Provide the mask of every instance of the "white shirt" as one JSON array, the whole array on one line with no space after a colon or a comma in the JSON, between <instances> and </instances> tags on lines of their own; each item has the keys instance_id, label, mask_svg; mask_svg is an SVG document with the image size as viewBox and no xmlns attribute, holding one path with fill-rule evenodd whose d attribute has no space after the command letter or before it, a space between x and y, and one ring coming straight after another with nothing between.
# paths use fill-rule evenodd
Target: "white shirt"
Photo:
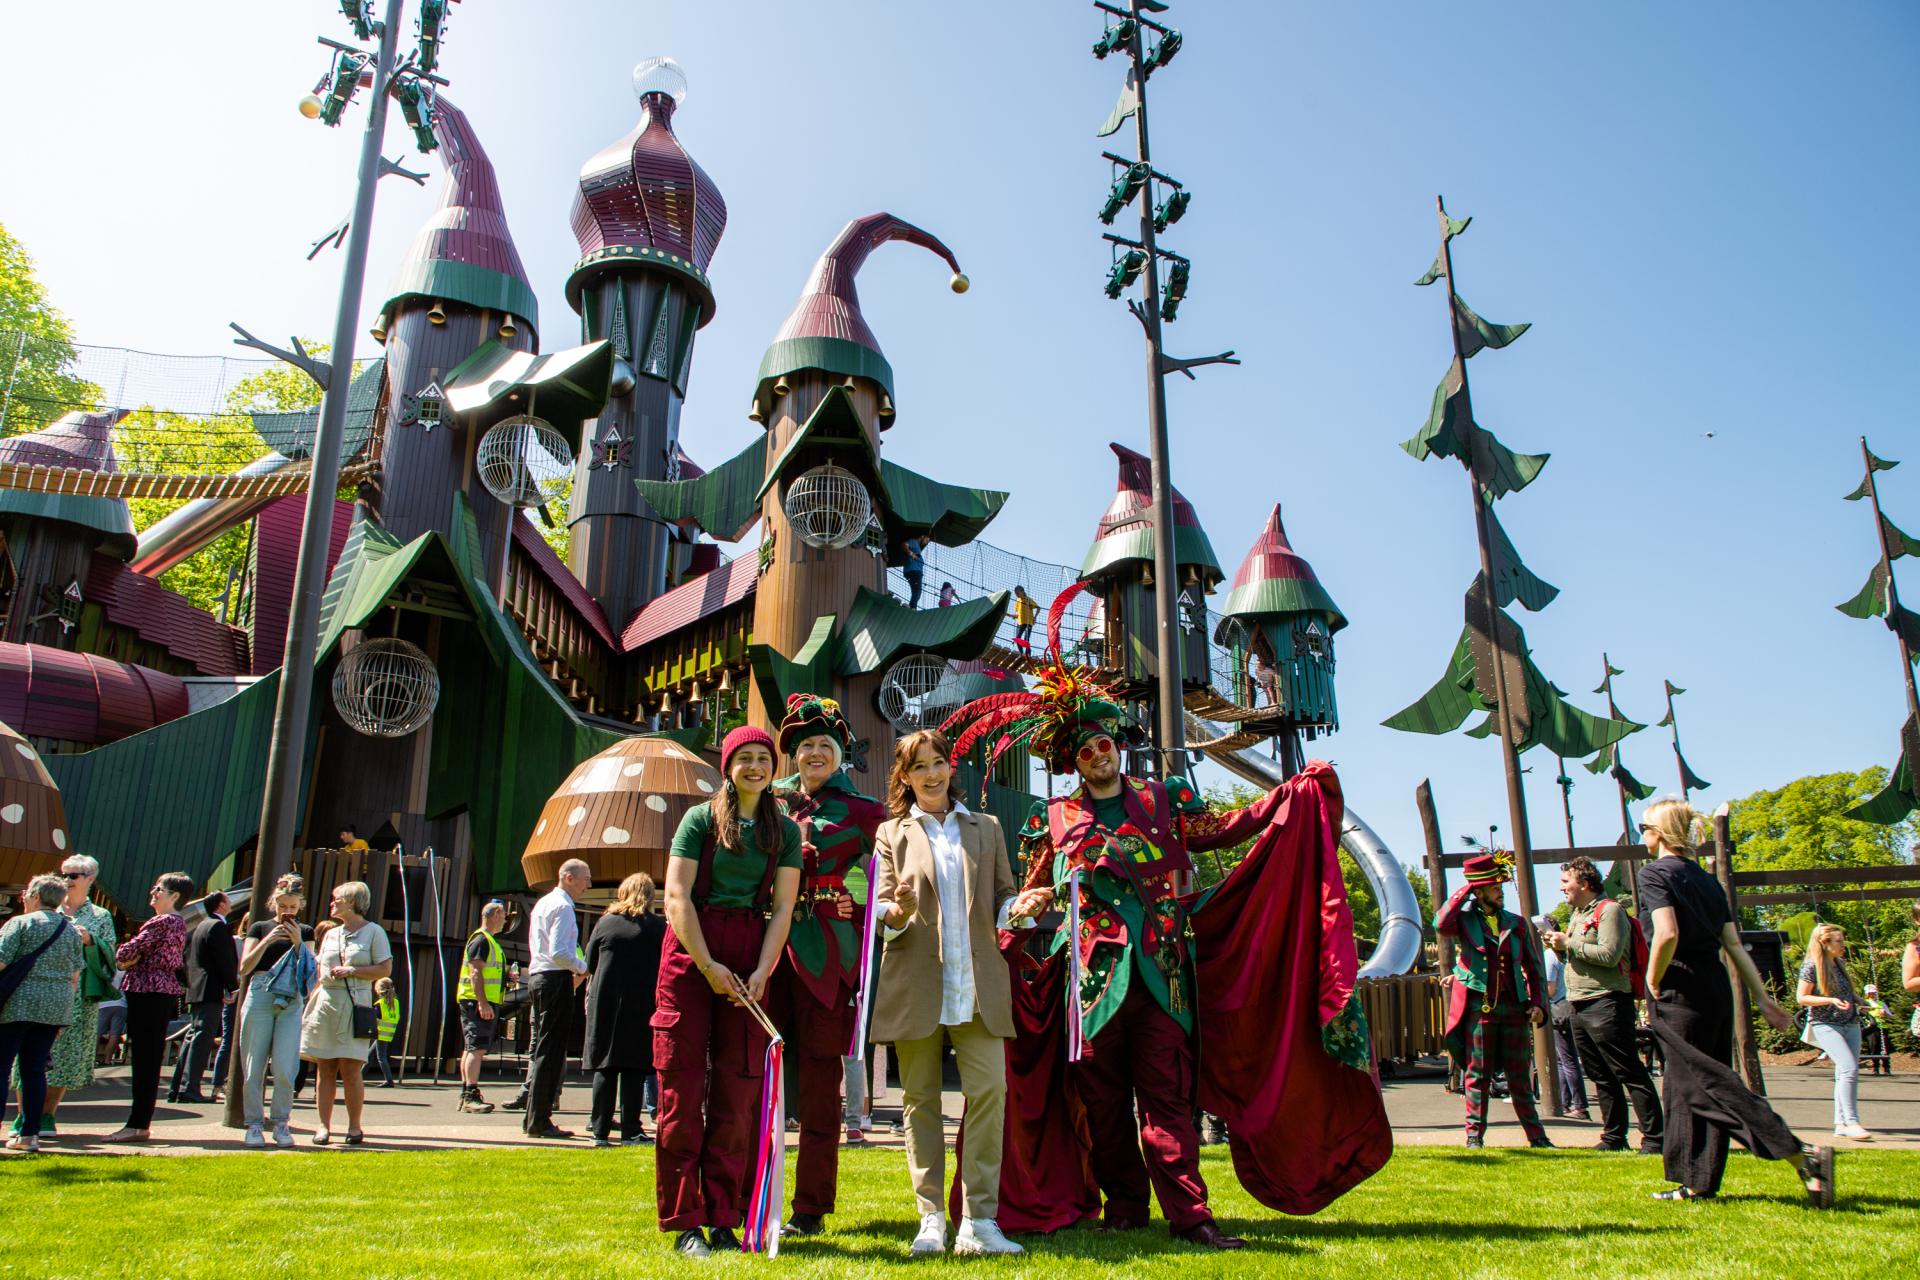
<instances>
[{"instance_id":1,"label":"white shirt","mask_svg":"<svg viewBox=\"0 0 1920 1280\"><path fill-rule=\"evenodd\" d=\"M578 926L573 899L559 886L538 900L531 917L530 946L531 958L526 972L529 977L551 971L585 972L585 965L578 953Z\"/></svg>"},{"instance_id":2,"label":"white shirt","mask_svg":"<svg viewBox=\"0 0 1920 1280\"><path fill-rule=\"evenodd\" d=\"M966 881L966 854L959 817L970 812L957 800L943 817L925 812L916 802L909 814L920 822L932 849L941 926L942 994L941 1025L960 1026L973 1021L977 1005ZM1003 905L996 928L1008 928L1013 899ZM904 930L887 929L889 938Z\"/></svg>"}]
</instances>

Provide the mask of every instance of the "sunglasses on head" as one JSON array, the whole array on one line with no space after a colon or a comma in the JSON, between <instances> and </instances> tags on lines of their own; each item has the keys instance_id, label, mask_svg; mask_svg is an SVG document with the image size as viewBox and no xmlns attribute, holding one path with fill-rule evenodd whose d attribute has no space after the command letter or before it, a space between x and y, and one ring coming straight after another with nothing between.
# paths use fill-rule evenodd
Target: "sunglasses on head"
<instances>
[{"instance_id":1,"label":"sunglasses on head","mask_svg":"<svg viewBox=\"0 0 1920 1280\"><path fill-rule=\"evenodd\" d=\"M1109 736L1103 735L1091 739L1079 749L1078 758L1083 761L1090 761L1098 755L1108 754L1115 750L1114 740Z\"/></svg>"}]
</instances>

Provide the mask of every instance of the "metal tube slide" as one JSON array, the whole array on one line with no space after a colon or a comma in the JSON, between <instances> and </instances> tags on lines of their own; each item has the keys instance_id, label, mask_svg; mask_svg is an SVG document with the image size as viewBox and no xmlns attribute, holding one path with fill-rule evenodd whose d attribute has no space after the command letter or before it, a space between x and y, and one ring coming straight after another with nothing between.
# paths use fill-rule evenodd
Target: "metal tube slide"
<instances>
[{"instance_id":1,"label":"metal tube slide","mask_svg":"<svg viewBox=\"0 0 1920 1280\"><path fill-rule=\"evenodd\" d=\"M1345 812L1339 843L1360 868L1381 908L1381 927L1375 950L1358 971L1361 978L1392 976L1412 971L1419 959L1424 931L1418 904L1404 868L1374 832L1349 806ZM1207 752L1207 756L1236 776L1261 789L1270 789L1284 780L1279 763L1248 747L1238 751ZM1189 739L1202 741L1224 735L1221 728L1188 714L1187 721Z\"/></svg>"},{"instance_id":2,"label":"metal tube slide","mask_svg":"<svg viewBox=\"0 0 1920 1280\"><path fill-rule=\"evenodd\" d=\"M274 499L203 498L187 502L140 533L136 555L129 567L142 575L157 576L201 550L228 529L255 514ZM278 452L271 452L240 469L237 474L248 476L276 474L297 464Z\"/></svg>"}]
</instances>

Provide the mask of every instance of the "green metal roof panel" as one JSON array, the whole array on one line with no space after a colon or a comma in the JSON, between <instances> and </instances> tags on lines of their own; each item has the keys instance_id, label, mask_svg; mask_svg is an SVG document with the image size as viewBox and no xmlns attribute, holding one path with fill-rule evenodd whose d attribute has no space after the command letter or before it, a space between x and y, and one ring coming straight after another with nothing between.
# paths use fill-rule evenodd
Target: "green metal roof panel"
<instances>
[{"instance_id":1,"label":"green metal roof panel","mask_svg":"<svg viewBox=\"0 0 1920 1280\"><path fill-rule=\"evenodd\" d=\"M879 351L848 339L823 336L811 336L776 340L765 352L756 379L756 387L763 392L767 383L784 375L806 369L818 369L834 374L866 378L878 383L890 397L893 392L891 365Z\"/></svg>"},{"instance_id":2,"label":"green metal roof panel","mask_svg":"<svg viewBox=\"0 0 1920 1280\"><path fill-rule=\"evenodd\" d=\"M1267 578L1233 589L1218 612L1224 617L1318 612L1330 616L1329 631L1338 631L1348 624L1324 586L1316 579L1296 578Z\"/></svg>"},{"instance_id":3,"label":"green metal roof panel","mask_svg":"<svg viewBox=\"0 0 1920 1280\"><path fill-rule=\"evenodd\" d=\"M956 547L972 543L996 517L1009 497L1008 492L942 483L882 458L880 468L889 533L904 537L923 532L938 544Z\"/></svg>"},{"instance_id":4,"label":"green metal roof panel","mask_svg":"<svg viewBox=\"0 0 1920 1280\"><path fill-rule=\"evenodd\" d=\"M831 388L806 421L793 435L764 476L756 497L762 497L783 475L803 451L811 449L831 451L840 465L853 464L846 469L864 473L863 479L872 485L881 479L877 466L877 453L860 420L850 394L843 385Z\"/></svg>"},{"instance_id":5,"label":"green metal roof panel","mask_svg":"<svg viewBox=\"0 0 1920 1280\"><path fill-rule=\"evenodd\" d=\"M1133 561L1151 562L1153 558L1153 538L1151 525L1144 524L1136 528L1116 532L1096 540L1080 570L1080 579L1085 580ZM1174 529L1175 563L1201 567L1207 576L1209 586L1225 578L1205 531L1197 526L1179 526Z\"/></svg>"},{"instance_id":6,"label":"green metal roof panel","mask_svg":"<svg viewBox=\"0 0 1920 1280\"><path fill-rule=\"evenodd\" d=\"M343 462L363 452L371 438L375 411L379 401L384 370L384 357L366 362L350 383L340 457ZM291 459L310 459L317 434L319 410L318 405L306 409L283 412L262 412L249 415L254 428L268 447Z\"/></svg>"},{"instance_id":7,"label":"green metal roof panel","mask_svg":"<svg viewBox=\"0 0 1920 1280\"><path fill-rule=\"evenodd\" d=\"M904 653L924 651L952 659L969 660L979 657L990 646L1011 600L1010 592L964 601L946 608L912 609L893 597L862 586L844 619L843 651L839 663L839 675L860 675L882 670Z\"/></svg>"},{"instance_id":8,"label":"green metal roof panel","mask_svg":"<svg viewBox=\"0 0 1920 1280\"><path fill-rule=\"evenodd\" d=\"M613 361L612 344L603 340L543 355L514 350L491 339L445 376L446 407L471 429L482 429L506 418L528 411L556 425L579 449L584 421L598 415L610 396Z\"/></svg>"},{"instance_id":9,"label":"green metal roof panel","mask_svg":"<svg viewBox=\"0 0 1920 1280\"><path fill-rule=\"evenodd\" d=\"M635 480L638 491L663 519L672 522L691 520L708 535L724 541L739 541L759 518L766 457L767 436L763 432L743 450L712 471L690 480L672 481Z\"/></svg>"},{"instance_id":10,"label":"green metal roof panel","mask_svg":"<svg viewBox=\"0 0 1920 1280\"><path fill-rule=\"evenodd\" d=\"M536 295L528 282L492 268L472 263L437 258L428 260L413 259L405 264L391 286L392 291L380 312L390 316L398 304L411 297L451 300L484 310L509 313L523 319L538 332L538 307Z\"/></svg>"},{"instance_id":11,"label":"green metal roof panel","mask_svg":"<svg viewBox=\"0 0 1920 1280\"><path fill-rule=\"evenodd\" d=\"M0 515L64 521L102 534L100 548L122 560L132 559L138 545L128 506L123 499L39 492L7 488L0 490Z\"/></svg>"}]
</instances>

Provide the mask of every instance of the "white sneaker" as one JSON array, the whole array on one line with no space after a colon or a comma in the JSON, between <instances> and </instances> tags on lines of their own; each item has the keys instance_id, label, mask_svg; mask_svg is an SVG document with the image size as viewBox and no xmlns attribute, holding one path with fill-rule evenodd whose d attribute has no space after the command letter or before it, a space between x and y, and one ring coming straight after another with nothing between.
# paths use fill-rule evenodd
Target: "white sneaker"
<instances>
[{"instance_id":1,"label":"white sneaker","mask_svg":"<svg viewBox=\"0 0 1920 1280\"><path fill-rule=\"evenodd\" d=\"M295 1140L287 1123L281 1123L275 1125L273 1139L276 1146L282 1148L292 1148L295 1144Z\"/></svg>"},{"instance_id":2,"label":"white sneaker","mask_svg":"<svg viewBox=\"0 0 1920 1280\"><path fill-rule=\"evenodd\" d=\"M1010 1240L1002 1233L995 1220L963 1218L955 1237L953 1252L957 1255L984 1254L1024 1254L1024 1247Z\"/></svg>"},{"instance_id":3,"label":"white sneaker","mask_svg":"<svg viewBox=\"0 0 1920 1280\"><path fill-rule=\"evenodd\" d=\"M247 1126L244 1141L245 1146L249 1148L264 1148L265 1144L262 1125L257 1124L251 1124Z\"/></svg>"},{"instance_id":4,"label":"white sneaker","mask_svg":"<svg viewBox=\"0 0 1920 1280\"><path fill-rule=\"evenodd\" d=\"M922 1214L920 1229L911 1246L910 1251L911 1256L924 1256L944 1253L946 1246L946 1220L944 1214L936 1212Z\"/></svg>"},{"instance_id":5,"label":"white sneaker","mask_svg":"<svg viewBox=\"0 0 1920 1280\"><path fill-rule=\"evenodd\" d=\"M316 1145L327 1145L330 1141L330 1132L326 1126L316 1126L311 1141Z\"/></svg>"},{"instance_id":6,"label":"white sneaker","mask_svg":"<svg viewBox=\"0 0 1920 1280\"><path fill-rule=\"evenodd\" d=\"M1835 1136L1859 1141L1872 1139L1873 1135L1863 1127L1857 1124L1837 1126L1834 1132Z\"/></svg>"}]
</instances>

